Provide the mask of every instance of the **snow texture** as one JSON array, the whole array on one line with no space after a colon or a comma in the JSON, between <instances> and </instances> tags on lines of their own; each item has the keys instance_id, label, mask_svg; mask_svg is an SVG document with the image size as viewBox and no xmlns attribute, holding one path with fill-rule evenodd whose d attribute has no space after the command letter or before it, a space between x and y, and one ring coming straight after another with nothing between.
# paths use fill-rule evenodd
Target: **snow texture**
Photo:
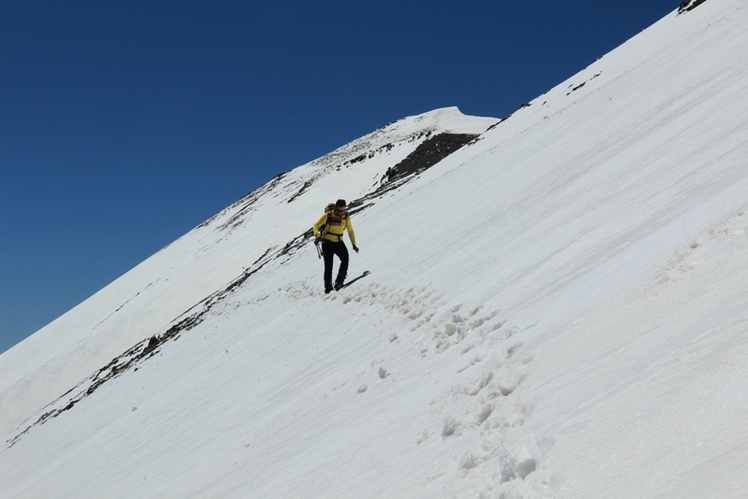
<instances>
[{"instance_id":1,"label":"snow texture","mask_svg":"<svg viewBox=\"0 0 748 499\"><path fill-rule=\"evenodd\" d=\"M465 116L452 107L396 121L319 159L280 175L208 220L0 357L1 497L482 497L745 497L748 486L748 55L748 6L741 0L689 1L645 31L503 120ZM361 252L351 255L350 286L327 296L323 292L321 263L310 240L310 228L328 202L348 198Z\"/></svg>"}]
</instances>

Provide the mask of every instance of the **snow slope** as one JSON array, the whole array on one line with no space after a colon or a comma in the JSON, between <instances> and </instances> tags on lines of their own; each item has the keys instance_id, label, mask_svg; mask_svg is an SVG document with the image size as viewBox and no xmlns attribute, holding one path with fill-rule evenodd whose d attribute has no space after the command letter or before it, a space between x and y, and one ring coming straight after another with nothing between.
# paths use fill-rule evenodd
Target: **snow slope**
<instances>
[{"instance_id":1,"label":"snow slope","mask_svg":"<svg viewBox=\"0 0 748 499\"><path fill-rule=\"evenodd\" d=\"M741 0L710 0L672 14L504 120L468 117L452 107L401 120L278 177L207 221L0 357L1 497L744 497L748 486L748 161L748 31L748 6ZM361 252L352 256L349 280L359 279L337 294L322 294L321 263L305 234L329 200L348 198Z\"/></svg>"}]
</instances>

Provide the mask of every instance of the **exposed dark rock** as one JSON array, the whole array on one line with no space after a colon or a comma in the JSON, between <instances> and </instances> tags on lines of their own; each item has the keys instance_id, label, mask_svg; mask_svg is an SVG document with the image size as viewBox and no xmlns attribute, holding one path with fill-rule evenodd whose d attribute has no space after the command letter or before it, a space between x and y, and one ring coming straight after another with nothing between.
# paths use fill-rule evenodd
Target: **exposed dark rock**
<instances>
[{"instance_id":1,"label":"exposed dark rock","mask_svg":"<svg viewBox=\"0 0 748 499\"><path fill-rule=\"evenodd\" d=\"M436 164L478 136L474 134L460 134L442 133L425 140L409 155L399 163L387 170L384 181L386 183L392 182L422 172Z\"/></svg>"},{"instance_id":2,"label":"exposed dark rock","mask_svg":"<svg viewBox=\"0 0 748 499\"><path fill-rule=\"evenodd\" d=\"M571 94L573 92L585 86L586 84L586 82L584 82L580 84L573 87L570 92L567 93L567 96Z\"/></svg>"},{"instance_id":3,"label":"exposed dark rock","mask_svg":"<svg viewBox=\"0 0 748 499\"><path fill-rule=\"evenodd\" d=\"M679 5L678 10L679 15L694 9L705 2L707 0L685 0Z\"/></svg>"},{"instance_id":4,"label":"exposed dark rock","mask_svg":"<svg viewBox=\"0 0 748 499\"><path fill-rule=\"evenodd\" d=\"M362 154L350 160L350 162L351 164L363 161L367 158L367 155L366 154Z\"/></svg>"},{"instance_id":5,"label":"exposed dark rock","mask_svg":"<svg viewBox=\"0 0 748 499\"><path fill-rule=\"evenodd\" d=\"M307 181L306 181L297 193L292 196L287 202L290 203L300 196L312 185L313 185L315 179L311 179Z\"/></svg>"}]
</instances>

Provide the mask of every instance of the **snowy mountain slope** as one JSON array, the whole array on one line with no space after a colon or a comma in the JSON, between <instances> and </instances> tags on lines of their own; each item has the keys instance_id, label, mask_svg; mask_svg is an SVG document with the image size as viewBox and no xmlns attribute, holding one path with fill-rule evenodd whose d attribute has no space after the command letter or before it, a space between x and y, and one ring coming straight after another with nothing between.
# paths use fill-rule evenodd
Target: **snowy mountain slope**
<instances>
[{"instance_id":1,"label":"snowy mountain slope","mask_svg":"<svg viewBox=\"0 0 748 499\"><path fill-rule=\"evenodd\" d=\"M431 135L443 133L480 133L498 120L462 116L454 107L399 121L337 150L322 158L279 177L234 204L140 265L64 316L41 330L3 357L1 405L10 407L7 423L18 424L11 415L27 418L26 397L34 397L27 403L37 410L138 343L169 329L184 314L240 276L247 267L267 253L271 254L308 229L329 200L329 191L344 186L341 196L360 197L379 186L386 170L399 162ZM317 186L317 195L300 196L311 184ZM366 161L355 161L364 152L373 156ZM39 376L37 371L57 373L53 377ZM32 372L24 376L24 365L32 365ZM272 211L272 217L262 214L263 209Z\"/></svg>"},{"instance_id":2,"label":"snowy mountain slope","mask_svg":"<svg viewBox=\"0 0 748 499\"><path fill-rule=\"evenodd\" d=\"M214 217L0 358L4 496L467 497L739 497L748 486L747 364L748 192L748 65L742 53L748 10L740 1L711 0L679 15L674 13L503 121L464 117L452 108L402 120L280 177ZM372 272L334 296L321 293L321 265L304 234L326 202L339 197L357 201L353 217L362 253L352 256L350 279ZM391 191L383 188L393 170L442 133L480 135Z\"/></svg>"}]
</instances>

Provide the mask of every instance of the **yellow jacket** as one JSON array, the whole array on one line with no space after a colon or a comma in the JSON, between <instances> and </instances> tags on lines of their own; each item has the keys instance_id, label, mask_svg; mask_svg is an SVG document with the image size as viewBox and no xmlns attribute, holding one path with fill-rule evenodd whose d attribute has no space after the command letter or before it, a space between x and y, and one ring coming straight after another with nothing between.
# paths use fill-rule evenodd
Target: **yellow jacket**
<instances>
[{"instance_id":1,"label":"yellow jacket","mask_svg":"<svg viewBox=\"0 0 748 499\"><path fill-rule=\"evenodd\" d=\"M335 242L342 242L344 233L347 229L352 246L356 247L356 240L350 216L346 212L343 217L339 217L333 212L325 212L321 218L313 225L313 234L316 236L321 228L326 225L325 231L322 236L324 240Z\"/></svg>"}]
</instances>

